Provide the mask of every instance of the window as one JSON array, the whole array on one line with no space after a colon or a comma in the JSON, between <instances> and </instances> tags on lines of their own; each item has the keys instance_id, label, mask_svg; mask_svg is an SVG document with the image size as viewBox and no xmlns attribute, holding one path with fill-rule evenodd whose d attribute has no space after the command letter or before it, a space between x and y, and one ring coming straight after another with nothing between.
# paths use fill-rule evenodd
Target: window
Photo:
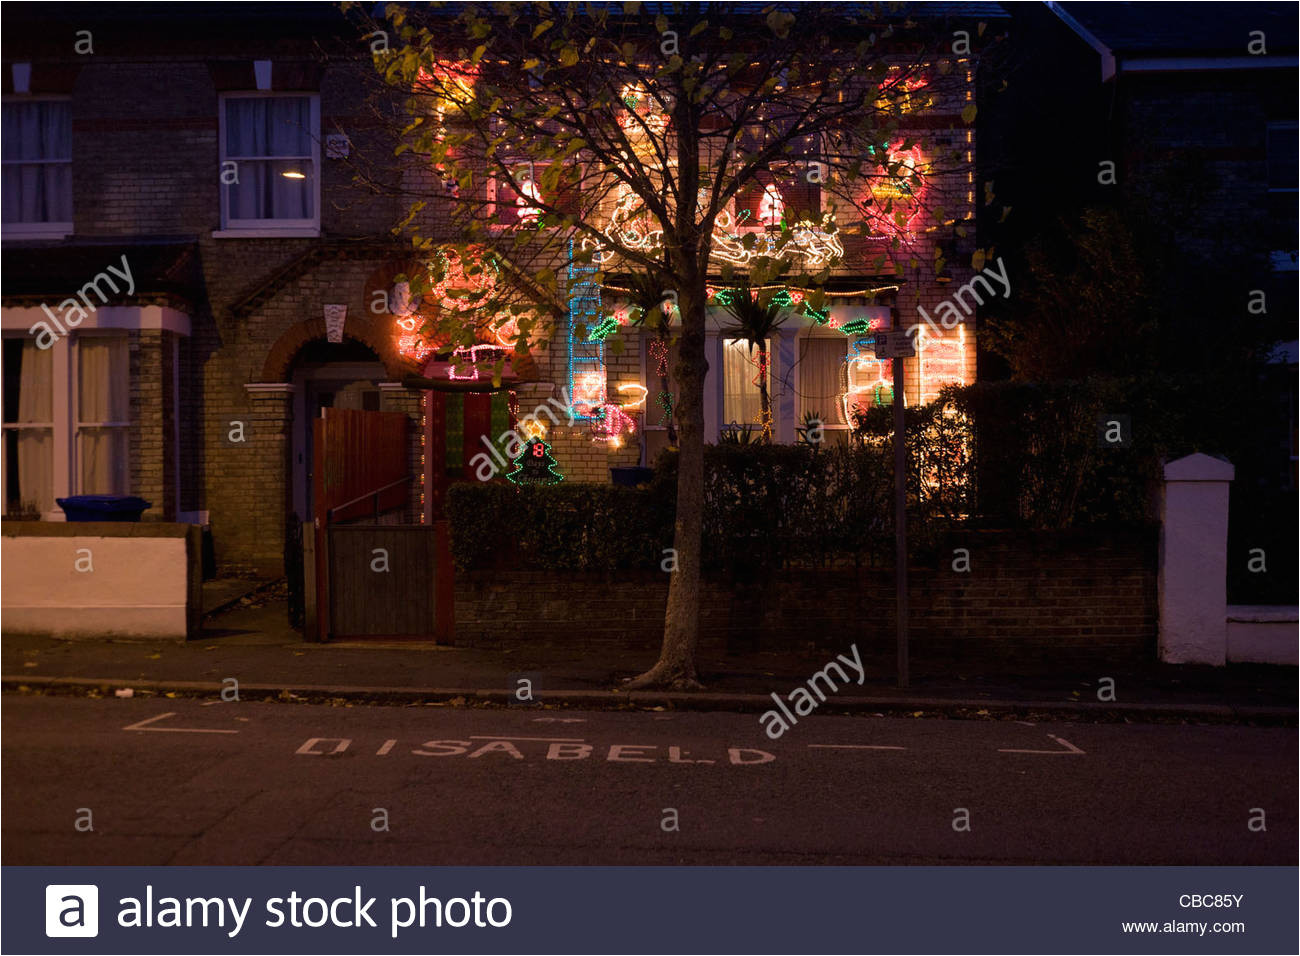
<instances>
[{"instance_id":1,"label":"window","mask_svg":"<svg viewBox=\"0 0 1300 956\"><path fill-rule=\"evenodd\" d=\"M32 338L21 335L3 339L4 457L3 467L4 509L6 516L59 518L56 499L72 494L130 494L130 384L129 337L126 333L98 334L91 332L60 339L52 348L40 349Z\"/></svg>"},{"instance_id":2,"label":"window","mask_svg":"<svg viewBox=\"0 0 1300 956\"><path fill-rule=\"evenodd\" d=\"M231 94L223 97L221 117L221 167L223 227L228 230L250 230L280 234L315 234L319 229L319 101L316 95L293 95Z\"/></svg>"},{"instance_id":3,"label":"window","mask_svg":"<svg viewBox=\"0 0 1300 956\"><path fill-rule=\"evenodd\" d=\"M561 214L580 215L577 189L571 176L561 175L552 189L546 185L549 163L528 162L510 165L511 176L508 181L493 175L487 180L489 224L497 228L520 226L537 227L543 211L534 203L539 200L544 200L557 207Z\"/></svg>"},{"instance_id":4,"label":"window","mask_svg":"<svg viewBox=\"0 0 1300 956\"><path fill-rule=\"evenodd\" d=\"M126 336L80 337L77 343L77 369L78 397L76 431L79 468L79 494L127 494L129 490L129 364Z\"/></svg>"},{"instance_id":5,"label":"window","mask_svg":"<svg viewBox=\"0 0 1300 956\"><path fill-rule=\"evenodd\" d=\"M31 338L5 338L3 342L3 438L4 509L7 516L38 517L54 509L53 464L54 433L53 428L53 374L52 349L39 349Z\"/></svg>"},{"instance_id":6,"label":"window","mask_svg":"<svg viewBox=\"0 0 1300 956\"><path fill-rule=\"evenodd\" d=\"M723 426L751 424L758 425L761 419L761 403L759 387L759 353L756 348L751 350L749 343L739 339L725 339L723 345L724 400ZM770 400L771 394L771 366L772 348L770 338L767 342L768 367L767 388Z\"/></svg>"},{"instance_id":7,"label":"window","mask_svg":"<svg viewBox=\"0 0 1300 956\"><path fill-rule=\"evenodd\" d=\"M3 106L3 225L6 236L41 236L62 237L72 232L71 104L68 100L40 99L5 99Z\"/></svg>"},{"instance_id":8,"label":"window","mask_svg":"<svg viewBox=\"0 0 1300 956\"><path fill-rule=\"evenodd\" d=\"M1297 166L1300 162L1300 142L1297 137L1297 123L1294 121L1269 123L1266 131L1266 148L1268 183L1269 191L1297 192Z\"/></svg>"},{"instance_id":9,"label":"window","mask_svg":"<svg viewBox=\"0 0 1300 956\"><path fill-rule=\"evenodd\" d=\"M797 418L800 423L809 415L820 419L825 427L831 428L844 426L841 413L842 397L845 390L843 379L847 350L846 339L838 334L835 338L806 336L799 340Z\"/></svg>"}]
</instances>

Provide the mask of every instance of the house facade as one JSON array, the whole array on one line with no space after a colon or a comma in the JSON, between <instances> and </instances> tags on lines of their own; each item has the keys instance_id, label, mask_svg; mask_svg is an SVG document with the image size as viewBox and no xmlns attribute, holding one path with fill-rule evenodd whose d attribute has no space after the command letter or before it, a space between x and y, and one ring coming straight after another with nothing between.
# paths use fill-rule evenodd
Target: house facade
<instances>
[{"instance_id":1,"label":"house facade","mask_svg":"<svg viewBox=\"0 0 1300 956\"><path fill-rule=\"evenodd\" d=\"M629 326L607 341L593 330L624 307L618 289L577 285L547 347L514 358L497 387L460 357L414 347L402 279L420 265L390 231L407 210L358 188L351 171L361 157L381 164L393 149L354 78L367 47L332 5L203 5L124 12L111 5L61 7L58 29L40 4L4 11L4 513L10 518L64 519L56 499L78 494L130 494L151 502L143 520L195 523L209 528L217 569L280 575L295 526L313 517L314 423L325 409L396 412L407 418L408 522L434 521L448 482L503 479L510 466L501 437L538 406L565 410L545 435L559 471L570 481L610 481L610 467L649 464L669 442L667 411L657 400L661 374L671 376L674 349ZM821 316L792 315L768 340L769 368L760 370L750 349L728 334L727 290L719 278L709 314L706 441L760 425L757 375L768 375L773 441L794 442L806 418L819 419L830 441L843 437L858 409L891 401L889 362L877 362L868 345L872 330L922 326L920 354L906 361L906 403L929 402L943 385L975 379L978 305L993 292L967 265L975 245L975 128L960 119L977 86L969 75L960 100L926 115L924 140L965 154L970 168L935 180L947 218L937 226L910 223L901 275L887 234L845 237ZM737 199L733 237L769 231L792 198L773 183ZM624 419L593 414L596 393ZM1001 15L994 5L967 5L969 17ZM958 322L933 322L955 305Z\"/></svg>"}]
</instances>

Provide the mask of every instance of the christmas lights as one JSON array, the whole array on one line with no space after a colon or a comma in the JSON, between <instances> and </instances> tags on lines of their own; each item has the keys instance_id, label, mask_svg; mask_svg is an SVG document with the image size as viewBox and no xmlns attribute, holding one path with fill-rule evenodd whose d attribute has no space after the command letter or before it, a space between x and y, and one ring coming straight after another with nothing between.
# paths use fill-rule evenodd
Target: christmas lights
<instances>
[{"instance_id":1,"label":"christmas lights","mask_svg":"<svg viewBox=\"0 0 1300 956\"><path fill-rule=\"evenodd\" d=\"M914 146L905 150L886 145L884 163L885 173L869 182L870 203L864 203L862 209L867 239L891 239L894 235L911 236L911 224L922 208L922 200L926 190L926 180L930 167L919 147ZM868 146L868 153L874 156L875 149Z\"/></svg>"},{"instance_id":2,"label":"christmas lights","mask_svg":"<svg viewBox=\"0 0 1300 956\"><path fill-rule=\"evenodd\" d=\"M775 184L768 184L760 201L759 210L759 222L766 226L775 226L780 224L785 216L785 202Z\"/></svg>"},{"instance_id":3,"label":"christmas lights","mask_svg":"<svg viewBox=\"0 0 1300 956\"><path fill-rule=\"evenodd\" d=\"M540 437L532 437L525 443L518 456L513 460L514 468L505 477L515 485L552 485L564 480L564 475L557 470L557 463L551 453L551 446Z\"/></svg>"},{"instance_id":4,"label":"christmas lights","mask_svg":"<svg viewBox=\"0 0 1300 956\"><path fill-rule=\"evenodd\" d=\"M623 411L623 406L607 402L598 409L598 414L591 423L591 432L594 442L608 443L616 448L621 446L623 433L631 434L635 432L635 420Z\"/></svg>"},{"instance_id":5,"label":"christmas lights","mask_svg":"<svg viewBox=\"0 0 1300 956\"><path fill-rule=\"evenodd\" d=\"M571 239L569 244L568 357L568 386L573 417L579 420L590 420L596 417L596 410L606 402L604 346L603 339L592 340L588 337L578 335L578 328L597 326L601 312L601 291L594 279L599 270L593 266L579 263L574 260L574 245Z\"/></svg>"},{"instance_id":6,"label":"christmas lights","mask_svg":"<svg viewBox=\"0 0 1300 956\"><path fill-rule=\"evenodd\" d=\"M497 356L503 351L502 347L495 345L476 345L469 347L459 347L454 350L452 360L447 369L448 378L455 380L468 381L478 381L480 377L479 363L487 359L480 358L480 354ZM457 367L467 365L470 369L470 374L466 375L457 374ZM469 356L467 361L463 356Z\"/></svg>"},{"instance_id":7,"label":"christmas lights","mask_svg":"<svg viewBox=\"0 0 1300 956\"><path fill-rule=\"evenodd\" d=\"M938 399L939 391L946 385L953 384L964 385L966 381L966 345L964 325L957 325L955 337L937 337L928 334L926 329L920 327L917 338L918 391L922 405Z\"/></svg>"},{"instance_id":8,"label":"christmas lights","mask_svg":"<svg viewBox=\"0 0 1300 956\"><path fill-rule=\"evenodd\" d=\"M519 185L516 201L516 214L521 223L529 225L537 225L542 210L537 204L541 202L542 198L535 182L530 178L525 180Z\"/></svg>"},{"instance_id":9,"label":"christmas lights","mask_svg":"<svg viewBox=\"0 0 1300 956\"><path fill-rule=\"evenodd\" d=\"M737 234L738 223L729 211L723 210L716 216L713 234L713 256L735 265L746 265L760 258L785 258L796 256L802 259L806 268L818 270L844 258L844 250L836 233L833 213L825 212L817 222L805 219L785 227L779 233ZM613 246L648 254L658 253L663 247L663 231L651 228L637 194L628 192L618 200L609 223L603 231ZM592 252L592 261L598 265L605 265L618 254L615 248L585 235L581 240L581 249ZM783 244L780 236L787 232L791 234Z\"/></svg>"},{"instance_id":10,"label":"christmas lights","mask_svg":"<svg viewBox=\"0 0 1300 956\"><path fill-rule=\"evenodd\" d=\"M625 401L621 406L626 409L635 410L643 407L649 390L644 386L638 383L627 383L619 386L617 390L621 393L630 392L637 396L635 401L629 402Z\"/></svg>"},{"instance_id":11,"label":"christmas lights","mask_svg":"<svg viewBox=\"0 0 1300 956\"><path fill-rule=\"evenodd\" d=\"M661 339L653 339L648 342L648 352L657 362L656 374L662 383L669 375L668 364L669 344ZM657 398L657 403L664 413L656 424L665 425L671 420L673 407L673 396L669 390L661 388Z\"/></svg>"}]
</instances>

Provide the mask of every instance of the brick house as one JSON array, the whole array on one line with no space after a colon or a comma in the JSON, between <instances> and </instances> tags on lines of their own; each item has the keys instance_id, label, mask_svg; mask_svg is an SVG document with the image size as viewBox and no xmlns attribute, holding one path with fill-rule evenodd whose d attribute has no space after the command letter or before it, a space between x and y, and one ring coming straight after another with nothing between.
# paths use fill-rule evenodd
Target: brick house
<instances>
[{"instance_id":1,"label":"brick house","mask_svg":"<svg viewBox=\"0 0 1300 956\"><path fill-rule=\"evenodd\" d=\"M312 423L325 408L399 412L410 420L408 521L430 521L447 480L476 480L474 460L511 423L514 413L571 393L576 368L565 328L509 377L517 386L494 393L457 380L447 355L416 358L402 346L401 315L374 308L377 293L392 296L410 259L388 232L405 210L354 189L348 156L391 156L353 78L364 46L335 8L323 4L155 7L130 11L110 5L30 5L4 11L4 498L6 515L63 520L55 499L77 493L136 494L152 502L144 519L205 524L221 571L284 572L286 529L311 516ZM881 401L886 368L855 360L854 339L838 330L858 320L907 329L968 285L974 234L958 239L957 224L975 220L974 169L942 182L951 229L916 234L904 276L866 270L871 239L849 241L830 282L828 322L789 321L770 344L774 439L791 443L805 414L819 414L833 438L846 430L852 403ZM559 425L546 436L568 480L609 481L611 467L651 461L668 440L653 406L622 443L593 441L590 421ZM719 307L709 317L706 441L754 420L757 398L750 358L723 332L728 320ZM932 348L907 362L908 403L931 399L943 384L975 379L976 312L952 330L932 335ZM638 332L624 332L621 352L584 343L609 396L627 384L656 388L657 361ZM959 122L960 104L927 122L930 134L974 159L974 130ZM972 4L962 16L1001 16L996 5ZM938 245L951 263L940 277L932 267ZM766 191L740 199L762 215ZM615 308L617 296L604 295L601 308Z\"/></svg>"}]
</instances>

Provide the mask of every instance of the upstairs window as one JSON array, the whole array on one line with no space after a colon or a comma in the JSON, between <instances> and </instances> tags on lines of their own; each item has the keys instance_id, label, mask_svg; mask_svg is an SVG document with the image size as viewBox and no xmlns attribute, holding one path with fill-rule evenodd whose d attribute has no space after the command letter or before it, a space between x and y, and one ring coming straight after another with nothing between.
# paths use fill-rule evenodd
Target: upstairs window
<instances>
[{"instance_id":1,"label":"upstairs window","mask_svg":"<svg viewBox=\"0 0 1300 956\"><path fill-rule=\"evenodd\" d=\"M317 95L264 94L229 94L222 98L221 168L223 228L230 230L295 231L311 234L319 230L319 101Z\"/></svg>"},{"instance_id":2,"label":"upstairs window","mask_svg":"<svg viewBox=\"0 0 1300 956\"><path fill-rule=\"evenodd\" d=\"M73 230L72 198L71 105L69 100L39 99L5 99L3 106L3 227L6 237L40 236L63 237Z\"/></svg>"}]
</instances>

